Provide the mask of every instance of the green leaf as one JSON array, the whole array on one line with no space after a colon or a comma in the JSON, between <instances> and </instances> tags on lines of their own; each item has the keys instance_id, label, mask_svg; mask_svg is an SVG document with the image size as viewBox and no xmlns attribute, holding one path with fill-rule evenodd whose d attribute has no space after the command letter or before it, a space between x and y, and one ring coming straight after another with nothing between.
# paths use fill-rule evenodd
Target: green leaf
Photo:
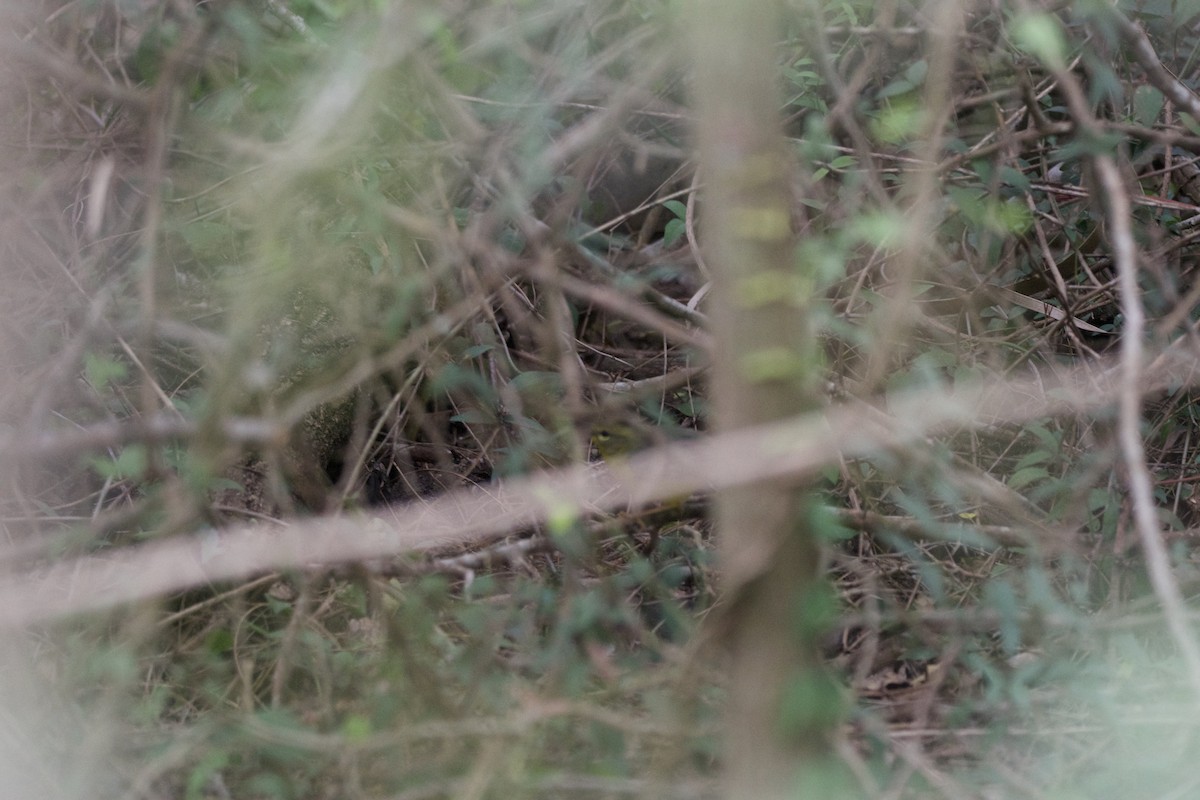
<instances>
[{"instance_id":1,"label":"green leaf","mask_svg":"<svg viewBox=\"0 0 1200 800\"><path fill-rule=\"evenodd\" d=\"M369 717L362 714L351 714L342 723L342 732L347 741L352 742L360 742L369 738L373 731L373 726Z\"/></svg>"},{"instance_id":2,"label":"green leaf","mask_svg":"<svg viewBox=\"0 0 1200 800\"><path fill-rule=\"evenodd\" d=\"M686 217L687 208L686 204L678 200L667 200L661 204L670 211L679 220L684 220Z\"/></svg>"},{"instance_id":3,"label":"green leaf","mask_svg":"<svg viewBox=\"0 0 1200 800\"><path fill-rule=\"evenodd\" d=\"M891 82L878 93L878 97L885 98L907 93L922 85L928 70L928 63L922 59L909 66L902 77Z\"/></svg>"},{"instance_id":4,"label":"green leaf","mask_svg":"<svg viewBox=\"0 0 1200 800\"><path fill-rule=\"evenodd\" d=\"M1031 188L1031 183L1027 175L1014 167L1008 166L1002 166L999 172L1001 182L1005 185L1024 191L1029 191Z\"/></svg>"},{"instance_id":5,"label":"green leaf","mask_svg":"<svg viewBox=\"0 0 1200 800\"><path fill-rule=\"evenodd\" d=\"M1200 0L1176 0L1175 5L1175 22L1180 25L1184 24L1200 13Z\"/></svg>"},{"instance_id":6,"label":"green leaf","mask_svg":"<svg viewBox=\"0 0 1200 800\"><path fill-rule=\"evenodd\" d=\"M785 347L772 347L751 352L744 355L740 364L741 370L747 379L753 382L783 381L801 379L810 373L812 369L811 364L794 351Z\"/></svg>"},{"instance_id":7,"label":"green leaf","mask_svg":"<svg viewBox=\"0 0 1200 800\"><path fill-rule=\"evenodd\" d=\"M886 249L900 246L909 235L911 226L900 213L868 212L862 214L851 224L850 233L857 240Z\"/></svg>"},{"instance_id":8,"label":"green leaf","mask_svg":"<svg viewBox=\"0 0 1200 800\"><path fill-rule=\"evenodd\" d=\"M1165 104L1165 98L1157 88L1149 85L1141 85L1134 90L1133 105L1134 118L1137 123L1145 127L1154 127Z\"/></svg>"},{"instance_id":9,"label":"green leaf","mask_svg":"<svg viewBox=\"0 0 1200 800\"><path fill-rule=\"evenodd\" d=\"M186 800L197 800L205 795L205 789L214 776L226 768L230 761L230 754L222 748L213 747L208 749L201 754L195 765L188 774L184 790L184 796Z\"/></svg>"},{"instance_id":10,"label":"green leaf","mask_svg":"<svg viewBox=\"0 0 1200 800\"><path fill-rule=\"evenodd\" d=\"M89 459L89 463L98 474L105 479L120 480L131 478L139 478L144 474L147 467L147 454L145 445L139 444L132 444L125 447L115 459L100 457L93 457Z\"/></svg>"},{"instance_id":11,"label":"green leaf","mask_svg":"<svg viewBox=\"0 0 1200 800\"><path fill-rule=\"evenodd\" d=\"M916 135L925 123L925 112L923 107L910 97L903 97L893 102L871 121L870 127L872 135L883 142L891 144L900 143Z\"/></svg>"},{"instance_id":12,"label":"green leaf","mask_svg":"<svg viewBox=\"0 0 1200 800\"><path fill-rule=\"evenodd\" d=\"M1020 629L1021 605L1014 587L1005 580L993 580L984 586L984 604L999 615L998 631L1004 651L1009 654L1015 653L1019 648L1021 636Z\"/></svg>"},{"instance_id":13,"label":"green leaf","mask_svg":"<svg viewBox=\"0 0 1200 800\"><path fill-rule=\"evenodd\" d=\"M206 636L204 644L209 653L216 655L220 655L230 652L233 648L235 643L233 634L228 628L222 627L213 630Z\"/></svg>"},{"instance_id":14,"label":"green leaf","mask_svg":"<svg viewBox=\"0 0 1200 800\"><path fill-rule=\"evenodd\" d=\"M466 348L463 352L463 357L468 358L474 358L484 354L493 350L495 346L492 344L479 344Z\"/></svg>"},{"instance_id":15,"label":"green leaf","mask_svg":"<svg viewBox=\"0 0 1200 800\"><path fill-rule=\"evenodd\" d=\"M1044 467L1038 466L1031 466L1017 471L1008 479L1008 485L1012 490L1017 490L1034 483L1045 479L1049 477L1049 473Z\"/></svg>"},{"instance_id":16,"label":"green leaf","mask_svg":"<svg viewBox=\"0 0 1200 800\"><path fill-rule=\"evenodd\" d=\"M1052 431L1043 424L1037 423L1027 427L1026 431L1033 435L1043 446L1052 452L1057 452L1061 447L1061 436L1057 431Z\"/></svg>"},{"instance_id":17,"label":"green leaf","mask_svg":"<svg viewBox=\"0 0 1200 800\"><path fill-rule=\"evenodd\" d=\"M1065 69L1067 62L1067 44L1058 19L1046 12L1023 13L1015 19L1010 27L1010 32L1019 48L1033 55L1053 69Z\"/></svg>"},{"instance_id":18,"label":"green leaf","mask_svg":"<svg viewBox=\"0 0 1200 800\"><path fill-rule=\"evenodd\" d=\"M686 233L686 223L681 219L672 219L665 224L663 235L663 242L666 247L670 247L680 240Z\"/></svg>"},{"instance_id":19,"label":"green leaf","mask_svg":"<svg viewBox=\"0 0 1200 800\"><path fill-rule=\"evenodd\" d=\"M928 63L923 59L915 62L908 67L905 72L905 77L915 85L919 85L923 83L928 70Z\"/></svg>"},{"instance_id":20,"label":"green leaf","mask_svg":"<svg viewBox=\"0 0 1200 800\"><path fill-rule=\"evenodd\" d=\"M1097 511L1105 509L1115 501L1108 489L1092 489L1088 494L1087 506L1089 511Z\"/></svg>"},{"instance_id":21,"label":"green leaf","mask_svg":"<svg viewBox=\"0 0 1200 800\"><path fill-rule=\"evenodd\" d=\"M84 369L86 381L98 390L104 389L111 381L122 380L128 375L128 367L124 362L104 356L88 353L85 357Z\"/></svg>"},{"instance_id":22,"label":"green leaf","mask_svg":"<svg viewBox=\"0 0 1200 800\"><path fill-rule=\"evenodd\" d=\"M1015 471L1019 471L1027 467L1043 463L1051 459L1052 453L1045 450L1035 450L1019 460L1014 469Z\"/></svg>"},{"instance_id":23,"label":"green leaf","mask_svg":"<svg viewBox=\"0 0 1200 800\"><path fill-rule=\"evenodd\" d=\"M197 220L181 226L177 231L196 257L203 260L216 261L216 260L233 261L235 257L237 240L234 229L227 223L208 220Z\"/></svg>"}]
</instances>

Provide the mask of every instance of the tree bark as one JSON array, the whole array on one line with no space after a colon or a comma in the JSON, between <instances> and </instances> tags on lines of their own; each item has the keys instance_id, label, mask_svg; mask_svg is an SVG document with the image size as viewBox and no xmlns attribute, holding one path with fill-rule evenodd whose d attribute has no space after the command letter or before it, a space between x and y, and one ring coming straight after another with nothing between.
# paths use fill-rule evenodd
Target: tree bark
<instances>
[{"instance_id":1,"label":"tree bark","mask_svg":"<svg viewBox=\"0 0 1200 800\"><path fill-rule=\"evenodd\" d=\"M791 416L814 407L821 363L808 315L810 281L803 265L795 263L790 204L791 159L780 127L777 52L782 9L775 0L696 0L690 10L692 58L702 190L701 235L713 282L711 316L718 349L713 371L714 429L731 430ZM791 798L824 764L829 729L838 719L829 701L836 690L825 679L816 653L820 627L818 608L828 607L819 576L819 546L809 526L804 487L782 481L721 492L715 502L715 518L720 542L731 670L726 722L727 797L736 798Z\"/></svg>"}]
</instances>

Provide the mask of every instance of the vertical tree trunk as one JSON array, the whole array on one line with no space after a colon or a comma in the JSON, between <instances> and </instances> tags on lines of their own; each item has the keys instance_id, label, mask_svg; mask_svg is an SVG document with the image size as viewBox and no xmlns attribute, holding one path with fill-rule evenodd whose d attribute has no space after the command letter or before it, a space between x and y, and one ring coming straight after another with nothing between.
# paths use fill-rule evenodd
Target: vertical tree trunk
<instances>
[{"instance_id":1,"label":"vertical tree trunk","mask_svg":"<svg viewBox=\"0 0 1200 800\"><path fill-rule=\"evenodd\" d=\"M806 312L808 301L804 267L795 263L789 208L791 160L781 129L777 83L780 6L775 0L695 0L690 10L693 71L702 182L702 239L714 282L711 314L718 345L713 374L714 427L727 430L768 422L812 409L820 364ZM732 671L728 703L726 761L729 798L795 798L800 783L826 750L826 729L837 720L827 713L830 687L822 678L815 642L819 627L806 612L822 606L816 537L808 530L803 486L778 482L722 492L717 499L715 513L721 548Z\"/></svg>"}]
</instances>

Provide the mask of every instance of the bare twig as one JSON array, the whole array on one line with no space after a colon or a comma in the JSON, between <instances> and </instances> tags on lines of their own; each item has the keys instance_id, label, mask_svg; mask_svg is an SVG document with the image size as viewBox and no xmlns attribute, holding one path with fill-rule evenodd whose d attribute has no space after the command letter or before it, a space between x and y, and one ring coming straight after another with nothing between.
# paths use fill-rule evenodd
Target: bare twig
<instances>
[{"instance_id":1,"label":"bare twig","mask_svg":"<svg viewBox=\"0 0 1200 800\"><path fill-rule=\"evenodd\" d=\"M1096 411L1129 394L1120 367L1109 364L1095 371L1080 369L1065 373L1057 382L1015 380L962 388L950 394L939 388L889 397L890 421L878 421L850 405L772 425L659 448L630 458L619 476L584 465L513 482L504 487L458 491L425 503L395 508L388 521L357 516L324 516L272 531L257 525L148 544L110 555L87 557L55 564L38 574L26 574L0 584L0 622L19 625L69 614L100 610L194 586L244 578L271 570L367 561L408 552L426 552L453 545L482 545L542 522L597 511L620 509L697 491L807 474L837 460L917 445L933 432L1004 422L1013 423L1049 416ZM1173 346L1143 371L1136 388L1145 393L1200 383L1197 354Z\"/></svg>"},{"instance_id":2,"label":"bare twig","mask_svg":"<svg viewBox=\"0 0 1200 800\"><path fill-rule=\"evenodd\" d=\"M265 5L270 12L303 38L306 43L320 47L325 47L325 43L318 39L301 16L292 11L282 0L265 0Z\"/></svg>"},{"instance_id":3,"label":"bare twig","mask_svg":"<svg viewBox=\"0 0 1200 800\"><path fill-rule=\"evenodd\" d=\"M662 312L695 325L703 327L707 321L706 315L687 306L650 287L643 287L641 293L644 298ZM576 244L575 250L592 266L601 272L607 278L614 279L620 279L623 274L617 268L602 258L581 245Z\"/></svg>"},{"instance_id":4,"label":"bare twig","mask_svg":"<svg viewBox=\"0 0 1200 800\"><path fill-rule=\"evenodd\" d=\"M1184 660L1196 699L1200 702L1200 646L1188 624L1183 598L1174 576L1158 520L1141 431L1142 384L1147 374L1144 340L1146 324L1137 277L1137 250L1131 227L1132 202L1115 160L1111 155L1096 153L1090 159L1102 189L1100 193L1119 282L1121 311L1124 317L1119 366L1118 440L1127 475L1135 526L1143 549L1152 586L1162 606L1166 623ZM1083 90L1075 76L1060 66L1051 65L1072 115L1078 125L1093 135L1099 132L1099 124L1092 115Z\"/></svg>"},{"instance_id":5,"label":"bare twig","mask_svg":"<svg viewBox=\"0 0 1200 800\"><path fill-rule=\"evenodd\" d=\"M1144 373L1145 314L1137 281L1136 247L1130 225L1131 204L1115 163L1109 156L1096 156L1092 161L1103 190L1109 233L1119 281L1124 327L1121 343L1121 365L1123 384L1119 397L1118 438L1127 473L1135 524L1144 553L1151 582L1163 608L1165 620L1183 657L1198 701L1200 701L1200 647L1187 621L1183 598L1174 576L1158 520L1154 501L1153 482L1146 464L1146 457L1141 431L1141 394L1139 389Z\"/></svg>"},{"instance_id":6,"label":"bare twig","mask_svg":"<svg viewBox=\"0 0 1200 800\"><path fill-rule=\"evenodd\" d=\"M1145 32L1136 24L1127 18L1116 7L1108 7L1107 12L1122 37L1130 47L1132 53L1146 73L1148 80L1176 105L1194 118L1200 120L1200 97L1169 71L1162 62Z\"/></svg>"}]
</instances>

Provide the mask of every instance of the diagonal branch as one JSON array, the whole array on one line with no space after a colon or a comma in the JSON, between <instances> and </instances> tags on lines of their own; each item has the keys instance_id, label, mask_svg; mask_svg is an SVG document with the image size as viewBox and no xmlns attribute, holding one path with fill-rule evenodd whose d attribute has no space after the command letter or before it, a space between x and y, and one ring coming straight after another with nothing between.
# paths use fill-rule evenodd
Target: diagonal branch
<instances>
[{"instance_id":1,"label":"diagonal branch","mask_svg":"<svg viewBox=\"0 0 1200 800\"><path fill-rule=\"evenodd\" d=\"M480 546L553 519L561 521L580 514L619 509L695 492L805 476L839 460L917 445L936 432L1023 422L1042 417L1096 412L1130 393L1119 365L1067 371L1056 380L1014 380L964 387L949 393L939 387L888 397L889 414L866 414L856 405L846 405L764 426L659 448L629 459L620 477L583 465L494 487L465 490L384 512L387 519L358 516L326 516L275 529L246 526L142 545L113 554L89 556L58 563L36 573L20 566L0 550L0 624L22 625L72 614L91 612L215 582L239 580L277 569L302 569L426 553L450 546ZM1169 348L1143 370L1135 391L1148 393L1200 383L1197 354L1178 346Z\"/></svg>"},{"instance_id":2,"label":"diagonal branch","mask_svg":"<svg viewBox=\"0 0 1200 800\"><path fill-rule=\"evenodd\" d=\"M1116 25L1121 38L1129 45L1134 56L1145 72L1148 80L1178 107L1184 110L1194 118L1200 121L1200 97L1166 68L1158 55L1144 30L1114 7L1108 10L1110 18Z\"/></svg>"},{"instance_id":3,"label":"diagonal branch","mask_svg":"<svg viewBox=\"0 0 1200 800\"><path fill-rule=\"evenodd\" d=\"M1165 621L1184 661L1196 698L1200 701L1200 646L1188 624L1183 597L1174 575L1160 528L1153 496L1153 484L1147 465L1141 430L1142 384L1147 374L1144 340L1146 323L1137 278L1137 250L1131 227L1132 204L1115 159L1107 154L1095 153L1090 160L1102 190L1100 194L1119 284L1121 311L1125 320L1121 339L1118 417L1118 441L1126 469L1135 526L1142 546L1151 583L1162 607ZM1060 67L1052 67L1053 71L1077 125L1086 133L1098 133L1100 126L1089 107L1082 87L1074 74Z\"/></svg>"}]
</instances>

